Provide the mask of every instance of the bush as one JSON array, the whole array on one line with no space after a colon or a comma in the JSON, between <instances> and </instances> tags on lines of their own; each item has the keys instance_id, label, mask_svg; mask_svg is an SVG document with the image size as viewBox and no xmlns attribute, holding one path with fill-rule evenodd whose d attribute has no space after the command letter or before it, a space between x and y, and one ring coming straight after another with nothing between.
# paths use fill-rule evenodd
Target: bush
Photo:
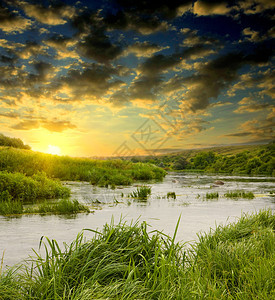
<instances>
[{"instance_id":1,"label":"bush","mask_svg":"<svg viewBox=\"0 0 275 300\"><path fill-rule=\"evenodd\" d=\"M38 199L46 199L61 198L65 198L70 196L70 189L62 186L60 182L50 179L43 173L36 174L31 177L25 176L24 174L16 172L17 173L0 172L0 198L7 197L7 199L14 201L19 200L23 202L33 202Z\"/></svg>"}]
</instances>

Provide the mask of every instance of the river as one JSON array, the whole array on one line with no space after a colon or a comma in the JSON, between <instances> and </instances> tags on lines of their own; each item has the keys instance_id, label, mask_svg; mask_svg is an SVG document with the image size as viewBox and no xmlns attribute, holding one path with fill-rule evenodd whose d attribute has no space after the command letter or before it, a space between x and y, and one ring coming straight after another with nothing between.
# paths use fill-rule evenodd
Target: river
<instances>
[{"instance_id":1,"label":"river","mask_svg":"<svg viewBox=\"0 0 275 300\"><path fill-rule=\"evenodd\" d=\"M244 213L250 213L266 208L275 209L275 197L269 193L275 190L274 178L267 177L193 174L187 173L169 173L162 182L152 183L147 183L152 189L152 193L148 201L142 202L128 198L128 194L137 188L138 184L128 187L118 188L114 190L105 188L94 187L88 183L82 182L65 182L64 184L72 189L72 198L88 205L93 212L89 214L79 214L75 216L37 215L24 215L17 217L8 217L0 216L0 259L2 255L4 267L13 265L34 254L32 248L37 250L41 236L46 236L51 239L55 239L60 243L64 242L68 243L74 240L78 232L85 228L96 229L101 229L104 224L113 220L116 224L121 219L129 223L133 220L146 221L152 230L156 229L172 236L177 222L181 215L179 228L177 234L177 241L191 242L197 240L197 234L201 232L207 232L218 225L234 221ZM245 199L229 199L223 196L225 192L234 190L250 191L255 194L255 198L251 200ZM219 192L219 198L215 200L206 200L205 195L213 192ZM167 192L175 192L176 199L166 199ZM219 179L225 183L221 186L213 186L214 181ZM93 234L87 230L84 235L88 238Z\"/></svg>"}]
</instances>

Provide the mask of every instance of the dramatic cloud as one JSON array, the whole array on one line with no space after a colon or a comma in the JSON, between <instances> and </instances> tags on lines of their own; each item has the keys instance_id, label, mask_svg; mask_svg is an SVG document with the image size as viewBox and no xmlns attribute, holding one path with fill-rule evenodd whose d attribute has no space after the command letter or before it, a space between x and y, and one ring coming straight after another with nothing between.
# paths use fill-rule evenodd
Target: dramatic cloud
<instances>
[{"instance_id":1,"label":"dramatic cloud","mask_svg":"<svg viewBox=\"0 0 275 300\"><path fill-rule=\"evenodd\" d=\"M164 130L159 133L159 138L173 137L164 148L182 148L186 145L208 143L207 138L221 138L221 143L235 142L238 138L243 142L256 141L262 135L267 141L270 137L275 94L274 83L274 46L275 28L273 23L275 3L269 0L196 0L147 1L125 0L80 1L38 0L2 0L0 6L0 119L4 132L21 130L20 135L30 136L49 133L48 141L55 135L60 142L61 137L70 137L71 149L86 135L93 134L98 136L96 148L107 134L111 137L103 148L111 149L119 137L131 136L131 131L139 127L146 117L151 121L157 120ZM87 143L86 152L90 151L91 145Z\"/></svg>"},{"instance_id":2,"label":"dramatic cloud","mask_svg":"<svg viewBox=\"0 0 275 300\"><path fill-rule=\"evenodd\" d=\"M215 1L209 0L199 0L194 3L194 13L200 16L213 15L223 15L229 13L231 9L232 8L228 7L228 1L224 1L214 0Z\"/></svg>"},{"instance_id":3,"label":"dramatic cloud","mask_svg":"<svg viewBox=\"0 0 275 300\"><path fill-rule=\"evenodd\" d=\"M47 7L37 4L30 4L27 2L20 2L20 5L28 16L33 18L37 21L48 25L61 25L66 23L68 21L65 19L72 19L75 14L75 8L70 6L66 5L60 3L56 5L51 5Z\"/></svg>"},{"instance_id":4,"label":"dramatic cloud","mask_svg":"<svg viewBox=\"0 0 275 300\"><path fill-rule=\"evenodd\" d=\"M77 100L79 101L84 99L91 100L101 99L109 90L113 89L115 90L124 83L120 80L113 80L112 77L113 74L117 74L116 70L109 67L104 67L96 64L92 64L87 68L82 71L76 70L70 70L66 76L62 77L59 83L63 90L66 91L68 97L72 100Z\"/></svg>"},{"instance_id":5,"label":"dramatic cloud","mask_svg":"<svg viewBox=\"0 0 275 300\"><path fill-rule=\"evenodd\" d=\"M69 129L74 129L77 127L74 125L70 123L72 122L66 121L61 121L51 120L53 121L47 120L24 120L13 126L10 127L17 130L28 130L37 129L41 127L46 129L52 132L62 132Z\"/></svg>"},{"instance_id":6,"label":"dramatic cloud","mask_svg":"<svg viewBox=\"0 0 275 300\"><path fill-rule=\"evenodd\" d=\"M124 51L124 55L127 55L132 53L136 55L138 57L149 57L156 53L169 48L169 46L163 47L160 46L156 44L153 44L147 41L143 42L137 42L131 45Z\"/></svg>"},{"instance_id":7,"label":"dramatic cloud","mask_svg":"<svg viewBox=\"0 0 275 300\"><path fill-rule=\"evenodd\" d=\"M32 22L31 21L20 16L13 11L12 11L0 4L0 29L5 32L8 33L13 33L17 32L21 33L31 26Z\"/></svg>"},{"instance_id":8,"label":"dramatic cloud","mask_svg":"<svg viewBox=\"0 0 275 300\"><path fill-rule=\"evenodd\" d=\"M122 48L119 46L111 43L108 37L101 31L97 31L93 32L82 41L79 43L77 49L78 49L80 54L88 58L90 58L102 63L106 63L118 57L122 52Z\"/></svg>"}]
</instances>

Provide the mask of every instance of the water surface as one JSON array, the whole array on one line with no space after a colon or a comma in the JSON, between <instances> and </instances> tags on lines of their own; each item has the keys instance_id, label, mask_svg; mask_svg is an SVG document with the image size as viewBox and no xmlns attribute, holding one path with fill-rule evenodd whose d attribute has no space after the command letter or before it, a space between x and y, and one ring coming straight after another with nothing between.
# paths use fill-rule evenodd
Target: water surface
<instances>
[{"instance_id":1,"label":"water surface","mask_svg":"<svg viewBox=\"0 0 275 300\"><path fill-rule=\"evenodd\" d=\"M180 173L169 173L161 183L148 183L152 188L152 196L145 202L140 202L126 197L130 192L136 189L139 184L128 187L121 187L114 190L105 188L94 187L88 183L78 182L66 182L65 185L70 187L72 191L72 197L89 206L93 213L89 214L79 214L75 216L62 216L48 215L44 216L36 215L25 215L18 217L8 217L0 216L0 256L4 251L4 265L13 265L27 258L32 253L32 248L37 250L41 236L46 236L59 242L71 242L82 229L86 228L99 229L113 218L116 224L121 218L129 223L133 220L147 221L153 230L157 229L172 236L179 217L181 216L180 226L177 235L177 240L188 242L197 240L197 233L209 231L210 227L215 228L216 225L223 224L236 220L243 213L250 213L265 208L275 209L275 198L268 193L274 190L274 178L260 177L213 175L204 175ZM256 197L251 200L240 199L236 200L228 199L223 196L224 192L238 190L252 191ZM205 195L212 192L218 192L220 196L218 200L206 200ZM167 192L176 192L176 199L166 199ZM218 179L226 183L222 186L213 187L213 183ZM88 239L92 234L86 231L85 235Z\"/></svg>"}]
</instances>

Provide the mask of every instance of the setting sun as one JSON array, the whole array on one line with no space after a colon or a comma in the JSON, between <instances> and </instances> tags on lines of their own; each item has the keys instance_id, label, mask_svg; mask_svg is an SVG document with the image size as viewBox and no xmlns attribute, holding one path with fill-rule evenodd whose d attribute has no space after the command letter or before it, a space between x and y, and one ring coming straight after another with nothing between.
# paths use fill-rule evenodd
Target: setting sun
<instances>
[{"instance_id":1,"label":"setting sun","mask_svg":"<svg viewBox=\"0 0 275 300\"><path fill-rule=\"evenodd\" d=\"M48 145L47 153L55 155L61 155L61 149L57 146L52 145Z\"/></svg>"}]
</instances>

